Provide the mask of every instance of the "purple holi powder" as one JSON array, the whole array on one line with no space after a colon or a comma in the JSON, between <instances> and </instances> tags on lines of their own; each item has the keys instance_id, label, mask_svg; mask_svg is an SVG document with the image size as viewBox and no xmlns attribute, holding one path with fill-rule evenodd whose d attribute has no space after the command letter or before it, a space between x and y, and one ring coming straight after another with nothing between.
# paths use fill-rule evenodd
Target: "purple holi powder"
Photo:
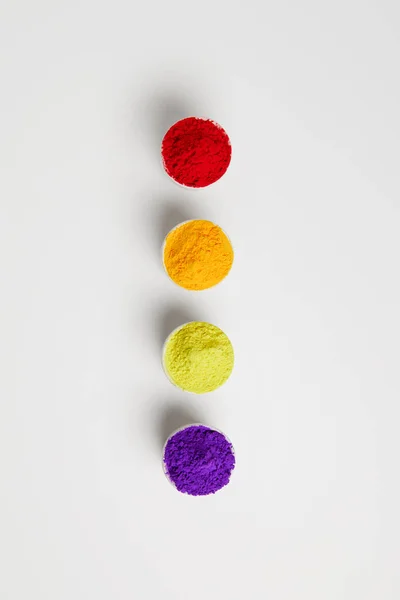
<instances>
[{"instance_id":1,"label":"purple holi powder","mask_svg":"<svg viewBox=\"0 0 400 600\"><path fill-rule=\"evenodd\" d=\"M179 491L195 496L206 495L214 493L229 483L231 473L235 466L235 458L232 446L222 433L201 425L191 425L177 432L168 439L164 451L164 463L167 476Z\"/></svg>"}]
</instances>

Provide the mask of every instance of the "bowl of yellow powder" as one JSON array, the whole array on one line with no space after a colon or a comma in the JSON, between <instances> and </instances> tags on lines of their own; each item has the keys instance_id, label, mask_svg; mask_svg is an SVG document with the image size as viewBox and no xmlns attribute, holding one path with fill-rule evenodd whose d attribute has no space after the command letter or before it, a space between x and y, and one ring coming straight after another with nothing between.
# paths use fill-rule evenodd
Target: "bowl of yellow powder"
<instances>
[{"instance_id":1,"label":"bowl of yellow powder","mask_svg":"<svg viewBox=\"0 0 400 600\"><path fill-rule=\"evenodd\" d=\"M225 383L231 375L234 364L234 354L233 347L227 335L215 325L205 322L194 321L182 325L173 331L166 340L163 348L162 359L164 370L169 380L176 386L184 391L198 394L202 394L214 391Z\"/></svg>"},{"instance_id":2,"label":"bowl of yellow powder","mask_svg":"<svg viewBox=\"0 0 400 600\"><path fill-rule=\"evenodd\" d=\"M185 289L195 291L206 290L220 283L229 273L233 264L234 254L231 242L221 227L208 220L193 219L179 224L170 231L166 236L162 250L162 257L165 270L172 281Z\"/></svg>"}]
</instances>

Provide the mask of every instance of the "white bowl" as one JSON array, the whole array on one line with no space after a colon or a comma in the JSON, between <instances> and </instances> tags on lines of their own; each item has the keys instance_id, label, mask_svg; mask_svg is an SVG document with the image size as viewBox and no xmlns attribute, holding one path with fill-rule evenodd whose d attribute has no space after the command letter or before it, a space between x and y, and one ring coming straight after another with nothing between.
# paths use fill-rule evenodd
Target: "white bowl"
<instances>
[{"instance_id":1,"label":"white bowl","mask_svg":"<svg viewBox=\"0 0 400 600\"><path fill-rule=\"evenodd\" d=\"M203 395L212 393L223 386L228 380L232 374L234 366L233 362L232 370L227 380L223 382L220 386L212 390L205 392L194 392L181 387L173 380L169 373L165 363L165 357L167 346L170 340L177 332L188 324L197 322L202 323L206 323L214 326L224 333L230 342L233 350L233 357L235 357L233 345L228 335L220 328L215 324L204 321L190 321L182 324L175 328L167 337L163 345L162 350L162 364L163 370L166 376L171 383L178 389L186 393L191 394L198 396L203 396Z\"/></svg>"},{"instance_id":2,"label":"white bowl","mask_svg":"<svg viewBox=\"0 0 400 600\"><path fill-rule=\"evenodd\" d=\"M230 238L222 227L213 221L206 219L194 218L183 221L179 223L170 230L166 235L163 243L161 249L161 257L164 270L167 275L169 280L173 282L176 286L188 292L193 292L197 293L202 292L206 292L211 289L221 284L229 275L233 267L235 255L235 251L232 243ZM167 241L168 236L176 230L182 226L193 221L208 221L219 227L228 240L233 252L233 259L231 267L229 271L225 277L217 283L210 287L203 290L194 290L188 289L180 285L175 281L172 278L169 274L164 261L165 249Z\"/></svg>"},{"instance_id":3,"label":"white bowl","mask_svg":"<svg viewBox=\"0 0 400 600\"><path fill-rule=\"evenodd\" d=\"M200 426L205 427L213 431L220 433L227 441L230 445L233 454L235 458L235 465L231 472L235 471L236 465L236 456L235 451L233 445L231 441L225 433L215 427L211 427L202 423L190 423L177 429L172 433L168 437L164 444L162 451L162 467L164 474L171 485L176 489L177 489L175 484L169 476L165 462L164 458L165 454L165 450L168 442L173 436L179 432L184 430L190 427L196 426ZM190 495L189 493L185 495Z\"/></svg>"},{"instance_id":4,"label":"white bowl","mask_svg":"<svg viewBox=\"0 0 400 600\"><path fill-rule=\"evenodd\" d=\"M161 164L162 168L164 172L170 180L180 187L191 190L203 190L208 188L213 185L219 181L224 177L226 173L229 168L232 161L232 145L229 136L224 128L218 123L212 119L204 117L198 117L191 115L187 116L180 119L174 123L168 128L163 137L160 148ZM181 121L188 118L192 118L211 122L217 127L224 131L228 138L229 145L231 146L231 158L227 168L223 174L217 180L210 184L206 186L198 187L188 186L179 182L170 175L167 170L165 164L162 150L165 136L172 127Z\"/></svg>"}]
</instances>

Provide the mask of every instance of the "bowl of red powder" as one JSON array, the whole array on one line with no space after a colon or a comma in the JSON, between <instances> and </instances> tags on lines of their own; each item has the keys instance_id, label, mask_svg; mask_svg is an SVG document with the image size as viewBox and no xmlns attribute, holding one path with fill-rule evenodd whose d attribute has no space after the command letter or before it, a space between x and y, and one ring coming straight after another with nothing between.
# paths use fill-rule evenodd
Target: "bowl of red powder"
<instances>
[{"instance_id":1,"label":"bowl of red powder","mask_svg":"<svg viewBox=\"0 0 400 600\"><path fill-rule=\"evenodd\" d=\"M163 166L167 174L171 177L173 181L185 187L196 189L206 187L219 180L225 173L231 161L232 148L228 135L222 127L212 120L198 117L188 117L177 122L166 132L161 145L161 154Z\"/></svg>"},{"instance_id":2,"label":"bowl of red powder","mask_svg":"<svg viewBox=\"0 0 400 600\"><path fill-rule=\"evenodd\" d=\"M188 495L199 496L214 494L229 483L232 471L235 467L235 454L232 444L228 438L221 432L201 424L191 424L175 431L168 439L163 450L163 469L167 478L177 490Z\"/></svg>"}]
</instances>

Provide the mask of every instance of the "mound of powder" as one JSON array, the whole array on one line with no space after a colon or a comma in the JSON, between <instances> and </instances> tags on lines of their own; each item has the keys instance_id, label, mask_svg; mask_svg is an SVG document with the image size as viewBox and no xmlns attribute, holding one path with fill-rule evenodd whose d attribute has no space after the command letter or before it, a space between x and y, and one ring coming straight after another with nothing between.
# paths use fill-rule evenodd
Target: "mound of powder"
<instances>
[{"instance_id":1,"label":"mound of powder","mask_svg":"<svg viewBox=\"0 0 400 600\"><path fill-rule=\"evenodd\" d=\"M173 383L183 390L199 394L210 392L221 386L229 377L232 371L234 363L234 353L232 345L226 334L216 326L205 322L189 322L173 332L166 342L164 350L163 363L167 374Z\"/></svg>"},{"instance_id":2,"label":"mound of powder","mask_svg":"<svg viewBox=\"0 0 400 600\"><path fill-rule=\"evenodd\" d=\"M179 431L170 437L166 444L164 452L164 467L167 476L179 491L195 496L206 495L214 493L229 483L231 473L235 466L235 459L232 445L223 434L202 425L191 425Z\"/></svg>"},{"instance_id":3,"label":"mound of powder","mask_svg":"<svg viewBox=\"0 0 400 600\"><path fill-rule=\"evenodd\" d=\"M227 275L232 267L234 255L232 246L228 238L221 228L210 221L204 220L192 220L178 226L167 235L164 247L163 258L165 269L172 280L183 288L190 290L204 290L214 286L223 280Z\"/></svg>"},{"instance_id":4,"label":"mound of powder","mask_svg":"<svg viewBox=\"0 0 400 600\"><path fill-rule=\"evenodd\" d=\"M195 188L205 187L215 182L226 172L231 160L231 145L228 136L222 127L213 121L194 117L189 117L175 123L166 133L163 140L161 150L164 167L169 176L182 185Z\"/></svg>"}]
</instances>

